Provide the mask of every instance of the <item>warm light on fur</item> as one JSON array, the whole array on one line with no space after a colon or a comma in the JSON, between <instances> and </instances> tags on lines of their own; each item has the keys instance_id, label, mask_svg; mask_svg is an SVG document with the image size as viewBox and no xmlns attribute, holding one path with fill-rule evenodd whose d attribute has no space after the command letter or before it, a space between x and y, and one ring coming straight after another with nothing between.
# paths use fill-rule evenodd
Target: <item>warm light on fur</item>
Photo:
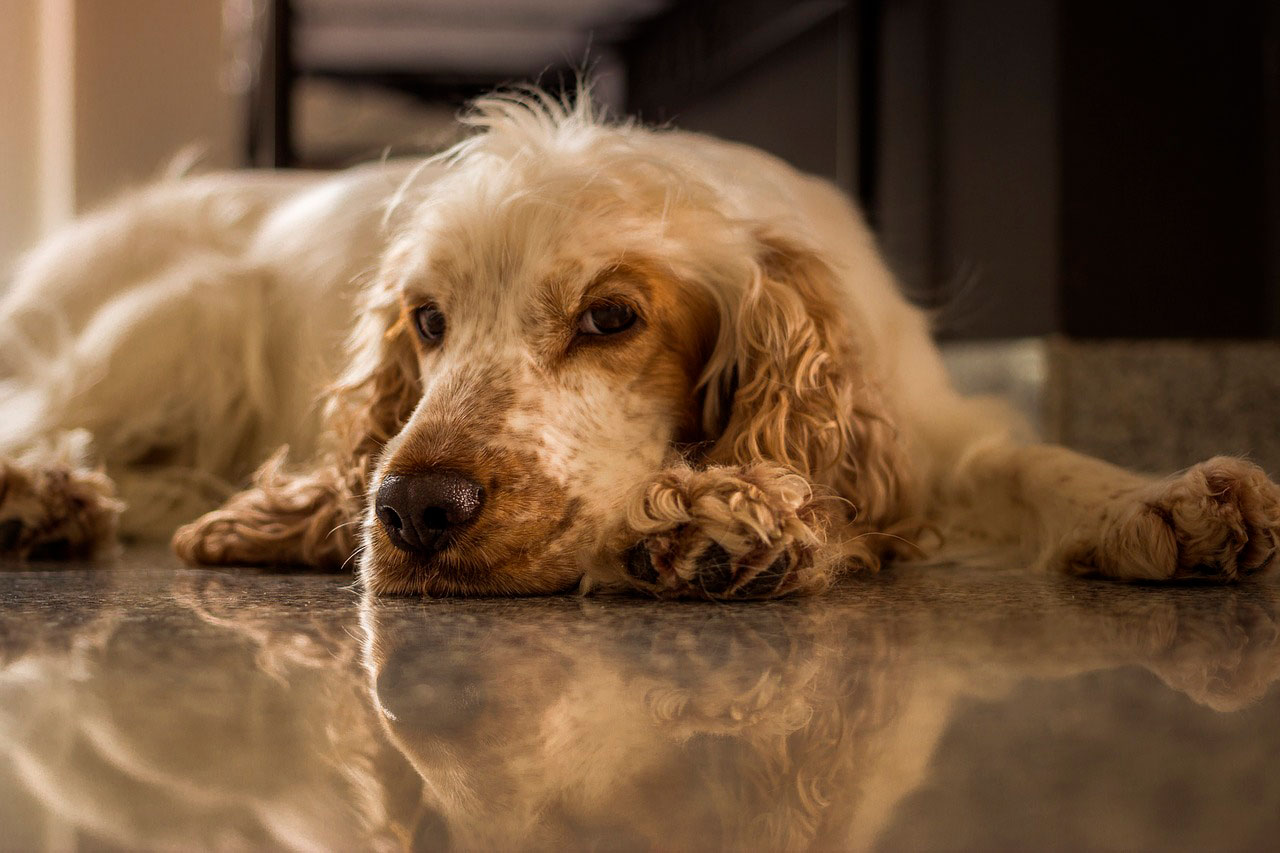
<instances>
[{"instance_id":1,"label":"warm light on fur","mask_svg":"<svg viewBox=\"0 0 1280 853\"><path fill-rule=\"evenodd\" d=\"M1024 427L998 404L960 397L951 387L921 313L901 297L858 213L836 189L756 150L690 134L601 120L584 96L571 105L526 91L480 100L467 118L477 133L447 152L419 164L380 164L331 176L211 175L154 186L86 219L31 254L2 304L6 421L0 434L9 484L54 483L40 448L79 428L93 441L68 481L92 486L73 502L0 503L6 554L47 553L53 540L83 552L109 542L122 499L121 533L131 537L173 536L175 550L190 563L297 565L339 569L355 557L361 579L375 593L522 594L621 584L664 596L765 597L822 589L844 570L877 568L886 556L1012 548L1018 558L1074 572L1152 579L1207 576L1231 579L1272 565L1280 535L1280 490L1254 466L1223 458L1168 482L1143 478L1059 448L1023 443ZM461 472L486 495L483 510L435 554L401 551L376 518L371 499L384 481L441 469ZM599 302L630 306L639 319L613 338L580 335L579 317ZM430 303L443 313L448 329L437 345L419 341L413 312ZM99 520L67 525L70 513Z\"/></svg>"}]
</instances>

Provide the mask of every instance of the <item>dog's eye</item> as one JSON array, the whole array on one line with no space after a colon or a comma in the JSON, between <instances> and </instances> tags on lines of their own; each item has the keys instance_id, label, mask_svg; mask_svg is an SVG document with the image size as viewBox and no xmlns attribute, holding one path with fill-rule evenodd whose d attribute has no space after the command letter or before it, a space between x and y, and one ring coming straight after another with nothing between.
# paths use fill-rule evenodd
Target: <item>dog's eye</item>
<instances>
[{"instance_id":1,"label":"dog's eye","mask_svg":"<svg viewBox=\"0 0 1280 853\"><path fill-rule=\"evenodd\" d=\"M413 315L416 328L423 340L429 343L437 343L443 336L446 324L444 315L436 305L431 302L416 309Z\"/></svg>"},{"instance_id":2,"label":"dog's eye","mask_svg":"<svg viewBox=\"0 0 1280 853\"><path fill-rule=\"evenodd\" d=\"M602 303L590 308L581 315L578 324L578 332L588 335L610 335L622 332L630 328L636 321L636 314L629 306L618 303Z\"/></svg>"}]
</instances>

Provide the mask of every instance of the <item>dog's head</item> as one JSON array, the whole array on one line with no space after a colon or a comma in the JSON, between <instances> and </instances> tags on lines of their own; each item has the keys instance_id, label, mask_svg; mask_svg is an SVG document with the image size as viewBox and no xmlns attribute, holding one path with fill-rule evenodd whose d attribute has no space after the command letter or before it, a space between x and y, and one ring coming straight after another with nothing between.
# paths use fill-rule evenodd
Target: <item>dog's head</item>
<instances>
[{"instance_id":1,"label":"dog's head","mask_svg":"<svg viewBox=\"0 0 1280 853\"><path fill-rule=\"evenodd\" d=\"M741 214L731 190L705 181L685 137L595 120L585 102L573 108L532 96L481 101L474 119L482 132L424 166L419 180L407 185L390 215L394 235L375 278L367 285L350 367L330 412L349 438L357 464L369 467L362 561L364 580L375 592L545 593L573 587L599 561L611 558L601 550L621 523L627 499L659 470L679 460L733 464L764 460L790 467L818 485L846 494L855 470L860 481L885 493L892 468L876 417L858 417L868 397L830 268L795 235Z\"/></svg>"}]
</instances>

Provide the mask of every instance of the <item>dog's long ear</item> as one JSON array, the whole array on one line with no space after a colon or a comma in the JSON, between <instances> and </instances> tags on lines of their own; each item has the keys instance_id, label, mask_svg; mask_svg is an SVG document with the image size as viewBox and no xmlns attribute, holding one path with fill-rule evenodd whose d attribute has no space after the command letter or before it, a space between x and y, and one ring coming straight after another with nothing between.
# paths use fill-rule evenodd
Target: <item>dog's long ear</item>
<instances>
[{"instance_id":1,"label":"dog's long ear","mask_svg":"<svg viewBox=\"0 0 1280 853\"><path fill-rule=\"evenodd\" d=\"M358 308L360 316L351 341L347 370L328 394L323 416L327 445L311 468L294 471L285 465L285 448L278 452L254 475L252 487L234 496L222 507L179 529L171 541L177 554L188 562L202 564L300 565L333 570L344 565L355 550L360 516L371 470L383 445L405 425L421 394L421 381L408 323L393 291L371 284Z\"/></svg>"},{"instance_id":2,"label":"dog's long ear","mask_svg":"<svg viewBox=\"0 0 1280 853\"><path fill-rule=\"evenodd\" d=\"M739 304L728 307L716 351L709 362L703 418L704 433L715 438L706 462L728 465L767 462L790 468L818 487L818 492L832 492L850 501L849 516L868 526L900 517L905 495L903 451L876 381L860 353L861 342L841 304L833 269L816 253L784 239L761 234L751 279Z\"/></svg>"},{"instance_id":3,"label":"dog's long ear","mask_svg":"<svg viewBox=\"0 0 1280 853\"><path fill-rule=\"evenodd\" d=\"M365 301L349 347L348 368L329 393L324 412L324 421L335 443L333 451L344 464L360 474L362 486L379 451L407 422L422 393L421 379L408 316L393 292L373 291Z\"/></svg>"}]
</instances>

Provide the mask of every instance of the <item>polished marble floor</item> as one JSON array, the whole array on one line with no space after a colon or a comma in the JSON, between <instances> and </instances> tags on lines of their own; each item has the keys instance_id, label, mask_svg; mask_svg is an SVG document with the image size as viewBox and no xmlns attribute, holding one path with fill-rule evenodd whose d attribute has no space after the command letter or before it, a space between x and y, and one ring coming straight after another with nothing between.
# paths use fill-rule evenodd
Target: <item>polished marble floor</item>
<instances>
[{"instance_id":1,"label":"polished marble floor","mask_svg":"<svg viewBox=\"0 0 1280 853\"><path fill-rule=\"evenodd\" d=\"M604 598L364 602L345 577L189 570L159 552L141 552L110 566L0 571L0 848L613 849L1224 849L1274 849L1280 823L1280 583L1167 589L1061 579L1002 569L905 567L848 582L822 599L729 605Z\"/></svg>"}]
</instances>

